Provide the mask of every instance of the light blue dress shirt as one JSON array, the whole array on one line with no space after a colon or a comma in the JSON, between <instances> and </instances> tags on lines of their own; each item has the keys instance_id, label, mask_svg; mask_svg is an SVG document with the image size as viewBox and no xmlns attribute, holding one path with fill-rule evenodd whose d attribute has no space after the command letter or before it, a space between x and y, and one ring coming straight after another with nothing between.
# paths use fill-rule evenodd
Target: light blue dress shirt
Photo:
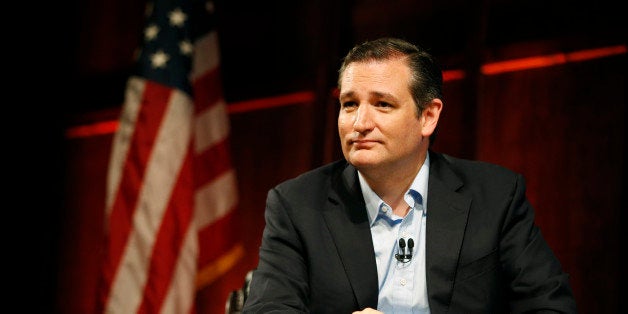
<instances>
[{"instance_id":1,"label":"light blue dress shirt","mask_svg":"<svg viewBox=\"0 0 628 314\"><path fill-rule=\"evenodd\" d=\"M392 208L381 199L368 185L360 173L358 171L359 180L365 201L369 219L377 266L379 288L378 303L378 310L386 314L403 313L430 313L427 294L425 264L425 247L427 188L429 173L429 154L404 197L410 209L405 217L400 217L392 213ZM403 263L395 258L395 254L399 253L399 241L401 237L407 242L411 237L415 244L410 262Z\"/></svg>"}]
</instances>

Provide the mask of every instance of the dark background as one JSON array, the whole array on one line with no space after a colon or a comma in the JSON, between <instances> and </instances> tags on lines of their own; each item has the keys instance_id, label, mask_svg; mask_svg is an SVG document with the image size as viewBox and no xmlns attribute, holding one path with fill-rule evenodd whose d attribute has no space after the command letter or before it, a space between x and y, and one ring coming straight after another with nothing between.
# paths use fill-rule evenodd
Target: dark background
<instances>
[{"instance_id":1,"label":"dark background","mask_svg":"<svg viewBox=\"0 0 628 314\"><path fill-rule=\"evenodd\" d=\"M464 70L464 79L445 82L445 105L435 149L455 156L499 163L524 174L528 183L528 195L536 210L538 225L569 274L581 313L619 313L625 273L623 230L625 191L625 118L626 54L492 75L481 74L481 66L490 62L579 51L626 44L627 32L625 13L614 0L577 2L553 0L416 1L404 0L374 1L228 1L215 1L221 52L221 71L227 104L304 91L313 92L314 99L309 102L230 115L232 155L242 197L240 207L247 257L238 267L240 275L254 266L263 224L265 192L279 182L339 157L335 128L336 102L331 96L341 58L355 43L381 36L399 36L429 48L447 70ZM64 131L75 126L116 119L123 100L124 87L134 61L134 51L141 42L145 1L88 0L38 6L23 19L28 23L41 22L25 36L4 42L29 60L13 80L26 89L16 89L19 115L26 117L5 134L23 133L14 143L8 135L7 148L25 153L13 155L20 167L8 167L12 177L10 193L16 192L21 222L28 222L28 227L17 226L24 238L33 238L33 247L16 246L17 254L28 253L30 276L13 290L26 293L29 307L37 306L38 312L92 313L97 266L96 244L101 237L105 177L112 134L82 138L67 138ZM230 281L234 288L242 283L239 277Z\"/></svg>"}]
</instances>

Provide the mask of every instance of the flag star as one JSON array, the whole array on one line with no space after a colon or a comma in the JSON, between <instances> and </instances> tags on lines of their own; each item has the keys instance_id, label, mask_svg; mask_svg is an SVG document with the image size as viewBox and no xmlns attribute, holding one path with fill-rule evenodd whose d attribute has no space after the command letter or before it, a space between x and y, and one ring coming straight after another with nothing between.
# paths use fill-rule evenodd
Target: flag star
<instances>
[{"instance_id":1,"label":"flag star","mask_svg":"<svg viewBox=\"0 0 628 314\"><path fill-rule=\"evenodd\" d=\"M176 9L170 12L169 15L170 25L180 27L182 27L187 18L187 16L180 8L176 8Z\"/></svg>"},{"instance_id":2,"label":"flag star","mask_svg":"<svg viewBox=\"0 0 628 314\"><path fill-rule=\"evenodd\" d=\"M160 30L158 26L154 24L152 24L147 27L146 28L144 32L145 39L146 41L150 41L156 38Z\"/></svg>"},{"instance_id":3,"label":"flag star","mask_svg":"<svg viewBox=\"0 0 628 314\"><path fill-rule=\"evenodd\" d=\"M151 62L153 68L163 68L169 60L170 59L169 55L165 53L161 50L160 50L150 56Z\"/></svg>"},{"instance_id":4,"label":"flag star","mask_svg":"<svg viewBox=\"0 0 628 314\"><path fill-rule=\"evenodd\" d=\"M191 54L193 50L193 46L189 40L184 40L179 43L179 47L180 51L182 54L187 56L191 55Z\"/></svg>"},{"instance_id":5,"label":"flag star","mask_svg":"<svg viewBox=\"0 0 628 314\"><path fill-rule=\"evenodd\" d=\"M210 13L214 13L215 8L214 5L213 1L207 1L205 5L205 9Z\"/></svg>"}]
</instances>

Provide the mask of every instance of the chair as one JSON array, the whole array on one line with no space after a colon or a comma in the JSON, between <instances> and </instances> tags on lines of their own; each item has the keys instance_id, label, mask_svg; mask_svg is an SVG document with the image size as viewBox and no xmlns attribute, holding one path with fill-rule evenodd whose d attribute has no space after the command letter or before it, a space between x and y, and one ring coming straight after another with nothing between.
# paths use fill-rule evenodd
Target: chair
<instances>
[{"instance_id":1,"label":"chair","mask_svg":"<svg viewBox=\"0 0 628 314\"><path fill-rule=\"evenodd\" d=\"M244 283L241 289L232 291L229 295L226 302L225 307L225 314L238 314L242 313L243 307L249 292L249 286L252 276L253 271L251 270L246 274Z\"/></svg>"}]
</instances>

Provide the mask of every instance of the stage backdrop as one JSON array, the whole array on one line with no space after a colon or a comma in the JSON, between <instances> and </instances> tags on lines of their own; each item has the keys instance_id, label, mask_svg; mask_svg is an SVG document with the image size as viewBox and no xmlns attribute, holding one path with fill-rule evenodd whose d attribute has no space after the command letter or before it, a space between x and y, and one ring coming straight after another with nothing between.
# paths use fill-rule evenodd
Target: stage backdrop
<instances>
[{"instance_id":1,"label":"stage backdrop","mask_svg":"<svg viewBox=\"0 0 628 314\"><path fill-rule=\"evenodd\" d=\"M624 218L625 162L625 119L626 53L623 45L623 52L589 59L559 58L542 66L512 67L503 64L495 70L486 64L473 75L470 71L452 72L445 84L445 105L434 149L449 154L497 163L522 173L527 180L529 197L536 210L536 221L569 275L581 313L617 313L620 309L620 286L625 266L621 250L623 233L619 227ZM255 267L263 226L263 213L267 190L278 183L340 156L335 130L336 102L331 96L322 102L315 97L280 106L230 112L232 160L237 174L240 199L237 228L245 241L245 253L235 267L242 277L225 278L234 289L241 287L245 272ZM112 133L67 137L65 145L67 155L66 198L59 272L58 311L62 313L92 313L94 309L97 277L99 272L98 250L102 234L106 173L112 139ZM115 108L77 117L68 128L115 120L118 114ZM492 57L494 62L518 59L520 55L503 51ZM563 55L564 51L541 49L536 56ZM225 296L219 296L213 301L223 306ZM517 51L533 51L537 48L518 47Z\"/></svg>"}]
</instances>

